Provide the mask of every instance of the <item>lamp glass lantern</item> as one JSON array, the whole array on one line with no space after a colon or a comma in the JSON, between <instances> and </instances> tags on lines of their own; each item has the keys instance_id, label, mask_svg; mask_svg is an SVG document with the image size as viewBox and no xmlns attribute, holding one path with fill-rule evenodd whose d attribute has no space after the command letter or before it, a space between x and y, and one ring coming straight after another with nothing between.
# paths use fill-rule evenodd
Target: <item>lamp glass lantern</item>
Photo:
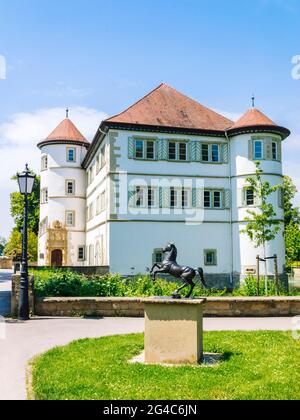
<instances>
[{"instance_id":1,"label":"lamp glass lantern","mask_svg":"<svg viewBox=\"0 0 300 420\"><path fill-rule=\"evenodd\" d=\"M35 179L35 175L32 175L28 169L27 167L26 170L22 173L17 175L20 193L23 195L29 195L32 193Z\"/></svg>"}]
</instances>

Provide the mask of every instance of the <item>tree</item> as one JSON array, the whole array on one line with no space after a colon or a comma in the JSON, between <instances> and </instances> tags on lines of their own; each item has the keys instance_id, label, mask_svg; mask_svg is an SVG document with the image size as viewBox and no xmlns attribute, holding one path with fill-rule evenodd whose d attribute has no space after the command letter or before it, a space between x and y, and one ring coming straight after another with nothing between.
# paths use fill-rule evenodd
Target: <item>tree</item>
<instances>
[{"instance_id":1,"label":"tree","mask_svg":"<svg viewBox=\"0 0 300 420\"><path fill-rule=\"evenodd\" d=\"M12 258L15 261L21 261L22 255L22 234L16 227L12 232L8 242L5 247L4 252L5 256ZM30 230L28 230L28 259L31 263L37 261L37 256L38 252L37 247L38 243L38 239L36 234Z\"/></svg>"},{"instance_id":2,"label":"tree","mask_svg":"<svg viewBox=\"0 0 300 420\"><path fill-rule=\"evenodd\" d=\"M36 177L34 185L32 194L28 196L28 228L32 231L38 236L39 227L40 205L40 177ZM19 192L15 192L11 194L10 199L11 205L10 203L11 214L14 219L16 228L20 233L23 226L24 220L24 197ZM16 176L12 178L16 180Z\"/></svg>"},{"instance_id":3,"label":"tree","mask_svg":"<svg viewBox=\"0 0 300 420\"><path fill-rule=\"evenodd\" d=\"M286 252L287 266L290 267L296 261L300 261L300 215L299 208L294 207L294 199L297 192L297 189L290 177L285 176L283 186L283 200L285 220L285 230L284 237L285 235Z\"/></svg>"},{"instance_id":4,"label":"tree","mask_svg":"<svg viewBox=\"0 0 300 420\"><path fill-rule=\"evenodd\" d=\"M260 163L256 162L256 172L255 176L248 177L246 180L250 187L253 189L254 195L258 203L257 210L247 210L248 216L243 220L248 223L245 228L241 233L245 233L255 245L256 248L263 247L264 253L264 259L266 259L266 244L275 239L281 229L280 226L280 221L275 219L277 215L276 213L273 204L268 202L268 198L275 192L281 189L282 185L271 186L269 182L262 179L263 172L260 167ZM266 294L267 292L267 264L265 260L265 280Z\"/></svg>"},{"instance_id":5,"label":"tree","mask_svg":"<svg viewBox=\"0 0 300 420\"><path fill-rule=\"evenodd\" d=\"M299 225L292 223L290 223L285 229L285 238L286 248L287 266L291 267L292 264L296 261L300 261L300 229Z\"/></svg>"},{"instance_id":6,"label":"tree","mask_svg":"<svg viewBox=\"0 0 300 420\"><path fill-rule=\"evenodd\" d=\"M287 226L291 224L291 223L294 224L299 225L300 223L300 215L299 208L294 207L294 203L293 203L295 196L297 192L297 189L293 182L293 181L290 177L286 176L284 177L283 186L283 204L284 210L285 226Z\"/></svg>"},{"instance_id":7,"label":"tree","mask_svg":"<svg viewBox=\"0 0 300 420\"><path fill-rule=\"evenodd\" d=\"M3 254L3 252L7 242L5 238L1 237L0 238L0 256L4 255Z\"/></svg>"}]
</instances>

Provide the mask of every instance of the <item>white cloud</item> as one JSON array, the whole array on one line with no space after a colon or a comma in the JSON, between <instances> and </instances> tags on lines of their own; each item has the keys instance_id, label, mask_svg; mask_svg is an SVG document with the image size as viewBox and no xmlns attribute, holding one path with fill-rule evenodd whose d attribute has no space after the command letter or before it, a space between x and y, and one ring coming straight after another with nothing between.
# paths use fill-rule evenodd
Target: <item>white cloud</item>
<instances>
[{"instance_id":1,"label":"white cloud","mask_svg":"<svg viewBox=\"0 0 300 420\"><path fill-rule=\"evenodd\" d=\"M51 109L43 109L30 113L20 113L13 115L9 121L4 123L0 124L0 151L1 155L0 176L0 236L8 236L13 225L13 222L9 214L9 194L17 189L16 181L11 181L11 177L19 171L22 171L26 162L35 172L39 173L40 167L40 152L36 146L38 142L46 138L62 120L66 114L64 108L53 108ZM105 113L94 109L81 107L77 107L70 110L70 117L77 127L88 140L92 140L101 121L108 117Z\"/></svg>"}]
</instances>

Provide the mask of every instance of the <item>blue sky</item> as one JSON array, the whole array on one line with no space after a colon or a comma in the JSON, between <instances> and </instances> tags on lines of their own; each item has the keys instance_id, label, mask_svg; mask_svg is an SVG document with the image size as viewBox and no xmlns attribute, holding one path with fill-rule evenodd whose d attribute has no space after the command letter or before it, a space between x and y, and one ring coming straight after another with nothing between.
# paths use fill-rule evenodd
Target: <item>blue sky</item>
<instances>
[{"instance_id":1,"label":"blue sky","mask_svg":"<svg viewBox=\"0 0 300 420\"><path fill-rule=\"evenodd\" d=\"M293 55L300 55L300 0L139 0L64 0L0 0L0 55L5 57L7 65L7 80L0 80L0 152L5 162L0 169L0 235L8 236L11 225L8 208L8 193L15 188L9 180L10 172L16 171L26 160L38 170L38 154L34 146L40 136L47 135L64 116L63 109L68 105L71 109L71 117L90 138L103 116L117 113L160 83L165 82L210 107L235 117L249 108L252 92L256 94L256 105L269 116L292 130L294 134L285 146L286 172L293 176L300 188L300 172L298 168L300 149L300 81L291 77Z\"/></svg>"}]
</instances>

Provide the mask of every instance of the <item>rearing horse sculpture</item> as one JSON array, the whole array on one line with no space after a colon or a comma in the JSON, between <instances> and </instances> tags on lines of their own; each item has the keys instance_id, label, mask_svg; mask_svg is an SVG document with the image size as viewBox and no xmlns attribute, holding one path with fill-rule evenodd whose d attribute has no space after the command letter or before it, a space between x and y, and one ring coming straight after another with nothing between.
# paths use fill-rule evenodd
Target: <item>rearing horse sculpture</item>
<instances>
[{"instance_id":1,"label":"rearing horse sculpture","mask_svg":"<svg viewBox=\"0 0 300 420\"><path fill-rule=\"evenodd\" d=\"M176 290L173 295L173 299L181 299L179 292L187 286L191 286L190 291L186 297L188 300L191 296L195 287L194 279L198 273L200 277L202 283L205 288L206 284L204 277L204 273L202 268L198 268L194 269L190 267L180 266L177 262L177 247L172 243L170 243L162 250L165 255L164 261L160 264L155 263L150 273L155 283L158 274L168 274L176 278L180 279L185 283L181 287Z\"/></svg>"}]
</instances>

